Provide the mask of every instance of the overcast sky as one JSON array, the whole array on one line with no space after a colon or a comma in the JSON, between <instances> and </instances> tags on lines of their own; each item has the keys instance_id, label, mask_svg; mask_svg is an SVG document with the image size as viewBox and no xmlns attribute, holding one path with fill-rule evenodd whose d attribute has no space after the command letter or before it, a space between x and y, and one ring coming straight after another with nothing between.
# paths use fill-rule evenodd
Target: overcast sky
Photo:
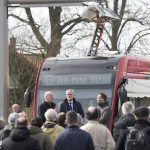
<instances>
[{"instance_id":1,"label":"overcast sky","mask_svg":"<svg viewBox=\"0 0 150 150\"><path fill-rule=\"evenodd\" d=\"M75 50L78 50L78 48L88 50L90 46L92 38L92 35L89 39L90 42L87 42L87 39L83 40L81 41L83 42L78 42L75 44L74 45L75 40L75 36L73 35L71 36L65 36L62 40L62 49L65 49L70 46L71 49L74 49L75 54L77 54ZM38 23L47 24L43 27L47 30L47 32L49 27L50 26L45 26L47 25L48 13L47 8L43 8L43 7L41 8L32 8L33 15L37 23L40 22ZM128 0L128 4L126 5L130 6L130 9L133 10L139 8L141 13L141 17L146 10L149 11L150 9L148 8L149 6L150 0ZM140 25L136 24L130 23L132 24L128 24L128 27L121 41L122 49L125 49L127 45L125 44L132 36L132 34L138 32L136 31L142 29L140 28L142 27L138 28L139 26ZM25 28L24 26L19 29L21 30L14 30L10 32L10 37L13 33L13 36L15 36L19 38L23 38L22 36L23 34L23 36L32 34L30 28L26 28L26 30L24 30ZM13 18L9 18L9 28L13 29L16 25L19 26L22 24ZM77 7L72 7L71 9L69 8L65 8L72 12L76 12L81 15L83 11L86 8L81 7L79 8L78 6L78 11L77 11ZM16 14L20 14L22 16L26 18L26 16L23 9L17 8L13 9L13 10ZM95 29L95 25L90 29L92 30L84 31L87 33L88 31L90 35L91 34L93 33ZM45 31L44 35L48 37L49 35L48 31L47 33ZM145 41L147 44L148 46L147 39L149 38L146 38ZM68 13L68 18L71 17L70 13L69 15ZM147 9L145 6L146 2L147 4ZM130 29L131 27L132 31L128 29ZM103 47L102 43L101 46L102 47Z\"/></svg>"}]
</instances>

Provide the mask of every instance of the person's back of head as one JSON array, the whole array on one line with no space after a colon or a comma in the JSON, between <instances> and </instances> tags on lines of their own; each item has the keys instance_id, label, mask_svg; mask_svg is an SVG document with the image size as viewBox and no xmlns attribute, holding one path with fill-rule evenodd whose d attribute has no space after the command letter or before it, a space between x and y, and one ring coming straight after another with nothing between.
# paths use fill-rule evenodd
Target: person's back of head
<instances>
[{"instance_id":1,"label":"person's back of head","mask_svg":"<svg viewBox=\"0 0 150 150\"><path fill-rule=\"evenodd\" d=\"M134 104L130 101L126 101L128 102L123 103L122 107L122 111L123 115L130 114L132 114L134 112L135 108Z\"/></svg>"},{"instance_id":2,"label":"person's back of head","mask_svg":"<svg viewBox=\"0 0 150 150\"><path fill-rule=\"evenodd\" d=\"M26 126L27 128L28 124L28 120L27 119L23 117L19 117L16 121L15 125L16 127L21 126Z\"/></svg>"},{"instance_id":3,"label":"person's back of head","mask_svg":"<svg viewBox=\"0 0 150 150\"><path fill-rule=\"evenodd\" d=\"M101 115L100 109L97 107L92 107L94 106L90 107L89 107L86 113L86 116L88 120L99 120Z\"/></svg>"},{"instance_id":4,"label":"person's back of head","mask_svg":"<svg viewBox=\"0 0 150 150\"><path fill-rule=\"evenodd\" d=\"M141 119L144 120L148 120L149 116L149 112L148 108L144 106L141 106L137 108L136 109L134 112L135 116L137 120Z\"/></svg>"},{"instance_id":5,"label":"person's back of head","mask_svg":"<svg viewBox=\"0 0 150 150\"><path fill-rule=\"evenodd\" d=\"M44 115L45 115L46 121L56 122L57 120L57 113L55 109L51 109L51 108L47 110Z\"/></svg>"},{"instance_id":6,"label":"person's back of head","mask_svg":"<svg viewBox=\"0 0 150 150\"><path fill-rule=\"evenodd\" d=\"M43 124L43 122L41 118L40 117L36 117L32 119L31 122L31 126L35 126L41 128Z\"/></svg>"},{"instance_id":7,"label":"person's back of head","mask_svg":"<svg viewBox=\"0 0 150 150\"><path fill-rule=\"evenodd\" d=\"M62 124L65 123L66 117L66 113L62 112L60 112L59 114L58 112L57 118L57 122L58 124Z\"/></svg>"},{"instance_id":8,"label":"person's back of head","mask_svg":"<svg viewBox=\"0 0 150 150\"><path fill-rule=\"evenodd\" d=\"M66 118L68 125L77 125L77 113L76 112L72 110L73 111L68 111L66 115Z\"/></svg>"},{"instance_id":9,"label":"person's back of head","mask_svg":"<svg viewBox=\"0 0 150 150\"><path fill-rule=\"evenodd\" d=\"M14 112L10 114L8 118L8 124L11 126L15 126L15 123L18 118L19 118L19 114Z\"/></svg>"},{"instance_id":10,"label":"person's back of head","mask_svg":"<svg viewBox=\"0 0 150 150\"><path fill-rule=\"evenodd\" d=\"M28 120L28 116L26 112L23 111L19 113L19 117L23 117Z\"/></svg>"},{"instance_id":11,"label":"person's back of head","mask_svg":"<svg viewBox=\"0 0 150 150\"><path fill-rule=\"evenodd\" d=\"M22 118L26 118L24 119L28 120L28 126L30 124L28 116L26 112L23 111L19 113L19 119L21 117Z\"/></svg>"},{"instance_id":12,"label":"person's back of head","mask_svg":"<svg viewBox=\"0 0 150 150\"><path fill-rule=\"evenodd\" d=\"M0 130L2 130L5 126L6 125L5 120L4 118L0 118Z\"/></svg>"}]
</instances>

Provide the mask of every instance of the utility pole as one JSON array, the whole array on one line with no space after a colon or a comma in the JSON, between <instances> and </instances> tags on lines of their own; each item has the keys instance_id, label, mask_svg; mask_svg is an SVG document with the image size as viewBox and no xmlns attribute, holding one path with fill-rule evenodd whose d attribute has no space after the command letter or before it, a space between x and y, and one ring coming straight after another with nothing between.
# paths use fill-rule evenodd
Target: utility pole
<instances>
[{"instance_id":1,"label":"utility pole","mask_svg":"<svg viewBox=\"0 0 150 150\"><path fill-rule=\"evenodd\" d=\"M8 73L9 75L8 66L8 34L8 27L7 10L7 5L5 1L6 0L0 0L0 117L4 117L6 120L8 116Z\"/></svg>"}]
</instances>

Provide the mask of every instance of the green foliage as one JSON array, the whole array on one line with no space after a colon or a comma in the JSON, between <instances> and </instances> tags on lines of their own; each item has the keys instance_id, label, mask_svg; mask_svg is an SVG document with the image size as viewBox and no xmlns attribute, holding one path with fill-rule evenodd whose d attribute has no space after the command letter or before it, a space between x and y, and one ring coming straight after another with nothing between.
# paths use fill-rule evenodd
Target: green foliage
<instances>
[{"instance_id":1,"label":"green foliage","mask_svg":"<svg viewBox=\"0 0 150 150\"><path fill-rule=\"evenodd\" d=\"M9 57L9 74L10 82L9 88L10 86L9 95L9 105L10 107L13 103L17 103L23 106L23 101L24 93L27 88L28 87L33 85L35 81L35 78L37 71L36 67L35 67L27 60L20 54L19 54L16 52L11 52L10 50ZM33 88L32 91L33 93Z\"/></svg>"}]
</instances>

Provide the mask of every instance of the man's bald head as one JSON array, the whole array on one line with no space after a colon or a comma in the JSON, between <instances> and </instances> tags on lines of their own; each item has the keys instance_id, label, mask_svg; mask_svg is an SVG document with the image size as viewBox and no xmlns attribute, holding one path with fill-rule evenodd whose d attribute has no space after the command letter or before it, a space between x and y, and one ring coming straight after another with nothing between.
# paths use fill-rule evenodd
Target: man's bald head
<instances>
[{"instance_id":1,"label":"man's bald head","mask_svg":"<svg viewBox=\"0 0 150 150\"><path fill-rule=\"evenodd\" d=\"M89 107L86 113L87 119L90 120L96 120L100 119L101 113L99 108L97 107L95 107L91 106L93 107Z\"/></svg>"},{"instance_id":2,"label":"man's bald head","mask_svg":"<svg viewBox=\"0 0 150 150\"><path fill-rule=\"evenodd\" d=\"M52 102L53 100L53 93L51 91L47 91L46 93L45 91L44 98L46 102Z\"/></svg>"}]
</instances>

